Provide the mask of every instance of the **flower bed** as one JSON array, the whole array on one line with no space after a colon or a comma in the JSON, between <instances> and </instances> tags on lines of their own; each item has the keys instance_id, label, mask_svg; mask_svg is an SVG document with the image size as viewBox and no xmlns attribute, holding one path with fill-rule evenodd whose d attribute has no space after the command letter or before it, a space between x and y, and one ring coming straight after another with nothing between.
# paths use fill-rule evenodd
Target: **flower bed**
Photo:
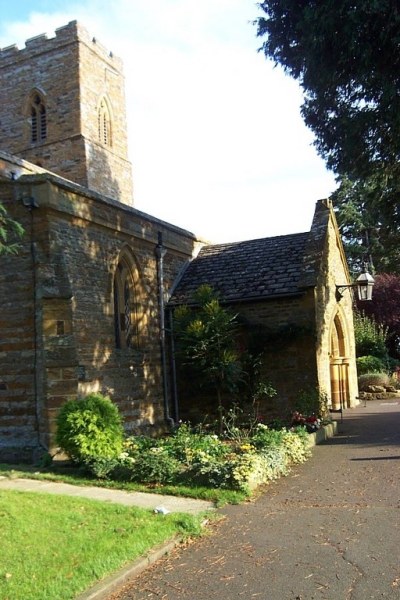
<instances>
[{"instance_id":1,"label":"flower bed","mask_svg":"<svg viewBox=\"0 0 400 600\"><path fill-rule=\"evenodd\" d=\"M153 484L166 484L203 486L215 488L238 490L248 492L257 486L287 474L291 465L304 462L310 455L309 435L304 428L273 430L260 423L251 434L238 436L234 439L224 439L212 434L192 432L188 425L183 424L171 435L157 439L141 436L133 436L126 440L124 450L119 459L93 459L87 464L95 476Z\"/></svg>"}]
</instances>

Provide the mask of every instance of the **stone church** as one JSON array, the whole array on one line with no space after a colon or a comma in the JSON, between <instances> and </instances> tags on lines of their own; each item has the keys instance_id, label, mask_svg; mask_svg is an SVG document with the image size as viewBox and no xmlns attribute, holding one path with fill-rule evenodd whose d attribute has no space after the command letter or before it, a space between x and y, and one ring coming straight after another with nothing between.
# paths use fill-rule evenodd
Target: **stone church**
<instances>
[{"instance_id":1,"label":"stone church","mask_svg":"<svg viewBox=\"0 0 400 600\"><path fill-rule=\"evenodd\" d=\"M55 37L38 36L27 41L23 49L12 46L0 50L0 201L25 230L19 254L0 256L0 459L29 458L52 447L57 410L67 400L96 390L109 395L120 406L127 430L154 429L175 418L179 396L171 381L168 345L169 316L175 305L190 301L190 294L201 283L210 283L256 328L258 322L277 331L283 327L305 333L289 338L285 347L275 342L265 347L265 372L277 389L280 402L289 404L299 389L311 385L325 391L334 406L355 404L357 392L351 294L347 292L339 303L335 295L336 285L349 283L349 275L332 207L326 200L318 202L311 232L215 246L206 244L194 234L133 208L132 172L128 157L122 61L107 50L76 21L56 30Z\"/></svg>"}]
</instances>

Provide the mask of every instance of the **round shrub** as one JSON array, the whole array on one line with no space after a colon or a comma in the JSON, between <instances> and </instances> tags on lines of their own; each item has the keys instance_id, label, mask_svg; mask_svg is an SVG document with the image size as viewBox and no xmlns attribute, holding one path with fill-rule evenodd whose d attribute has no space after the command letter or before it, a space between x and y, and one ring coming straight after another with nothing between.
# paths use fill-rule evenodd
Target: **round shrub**
<instances>
[{"instance_id":1,"label":"round shrub","mask_svg":"<svg viewBox=\"0 0 400 600\"><path fill-rule=\"evenodd\" d=\"M360 391L365 391L368 386L379 386L386 387L389 383L389 378L388 374L384 372L378 373L368 373L361 375L358 379L358 385Z\"/></svg>"},{"instance_id":2,"label":"round shrub","mask_svg":"<svg viewBox=\"0 0 400 600\"><path fill-rule=\"evenodd\" d=\"M56 442L63 451L77 463L86 463L99 457L112 459L117 457L122 452L123 438L123 430L121 417L117 407L109 398L97 393L93 393L80 400L70 400L63 405L57 417L57 425Z\"/></svg>"},{"instance_id":3,"label":"round shrub","mask_svg":"<svg viewBox=\"0 0 400 600\"><path fill-rule=\"evenodd\" d=\"M375 356L369 355L364 356L356 358L358 376L369 373L379 373L384 372L386 367L385 362L381 359Z\"/></svg>"}]
</instances>

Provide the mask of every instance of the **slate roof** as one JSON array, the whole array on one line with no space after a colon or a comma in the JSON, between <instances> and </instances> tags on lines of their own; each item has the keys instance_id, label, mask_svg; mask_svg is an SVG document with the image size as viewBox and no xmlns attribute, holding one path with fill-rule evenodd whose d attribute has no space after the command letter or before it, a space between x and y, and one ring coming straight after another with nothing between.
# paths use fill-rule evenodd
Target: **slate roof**
<instances>
[{"instance_id":1,"label":"slate roof","mask_svg":"<svg viewBox=\"0 0 400 600\"><path fill-rule=\"evenodd\" d=\"M303 291L301 282L305 257L311 232L303 233L231 243L205 246L187 268L172 294L169 305L193 303L193 295L200 285L209 283L218 293L222 302L231 302L263 299L280 296L297 295Z\"/></svg>"}]
</instances>

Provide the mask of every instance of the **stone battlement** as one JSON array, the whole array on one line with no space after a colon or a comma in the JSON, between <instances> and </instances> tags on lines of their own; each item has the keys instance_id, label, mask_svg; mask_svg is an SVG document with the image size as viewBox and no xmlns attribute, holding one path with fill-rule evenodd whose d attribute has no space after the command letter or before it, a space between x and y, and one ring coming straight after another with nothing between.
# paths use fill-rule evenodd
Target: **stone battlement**
<instances>
[{"instance_id":1,"label":"stone battlement","mask_svg":"<svg viewBox=\"0 0 400 600\"><path fill-rule=\"evenodd\" d=\"M19 60L27 60L34 56L51 51L55 49L77 41L83 43L99 56L117 70L122 72L122 60L106 48L94 37L92 37L84 26L75 20L62 27L55 30L55 37L48 38L46 34L42 34L26 40L24 48L20 49L14 44L4 48L0 49L0 67L6 65L10 62L15 62Z\"/></svg>"}]
</instances>

